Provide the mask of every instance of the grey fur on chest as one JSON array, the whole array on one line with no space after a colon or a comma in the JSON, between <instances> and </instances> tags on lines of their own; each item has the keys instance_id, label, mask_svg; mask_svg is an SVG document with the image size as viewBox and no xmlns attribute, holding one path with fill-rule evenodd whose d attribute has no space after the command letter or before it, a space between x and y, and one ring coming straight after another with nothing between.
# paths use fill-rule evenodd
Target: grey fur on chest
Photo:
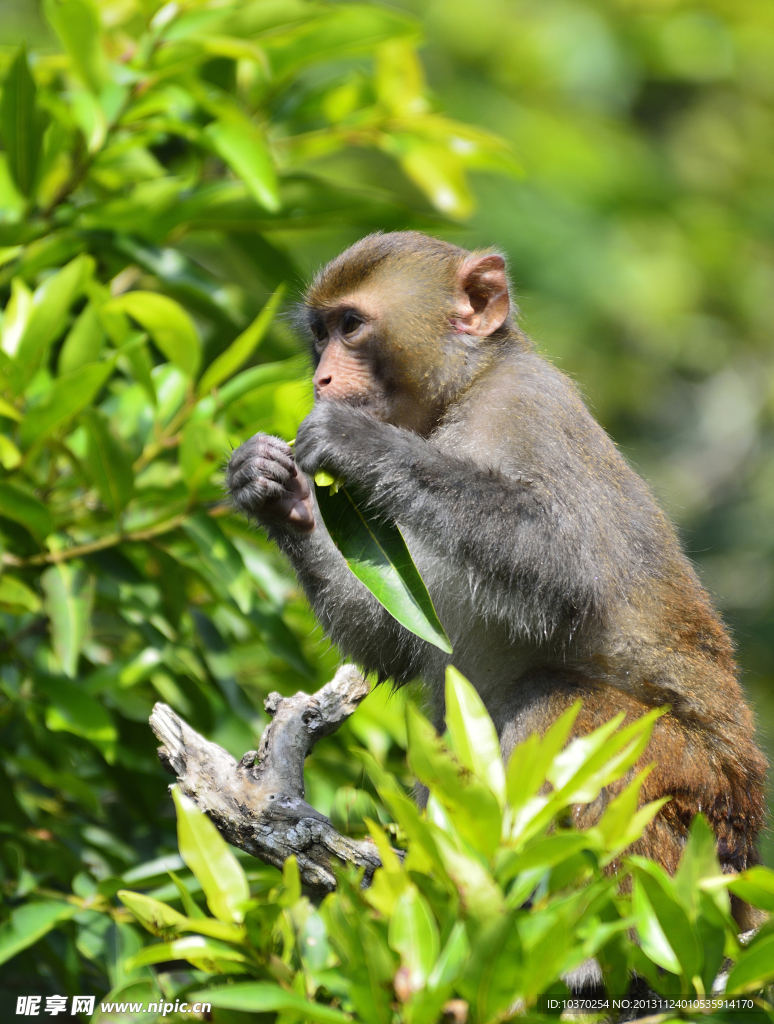
<instances>
[{"instance_id":1,"label":"grey fur on chest","mask_svg":"<svg viewBox=\"0 0 774 1024\"><path fill-rule=\"evenodd\" d=\"M403 528L403 533L417 567L427 586L439 617L452 643L453 655L448 655L429 644L424 648L422 677L435 706L442 708L445 670L451 663L473 683L494 718L499 705L508 703L508 692L545 652L528 639L529 610L519 596L514 594L498 604L497 597L486 590L485 584L457 563L443 556L425 539ZM514 629L514 612L519 605L522 613L515 617L525 624L520 637L518 628Z\"/></svg>"}]
</instances>

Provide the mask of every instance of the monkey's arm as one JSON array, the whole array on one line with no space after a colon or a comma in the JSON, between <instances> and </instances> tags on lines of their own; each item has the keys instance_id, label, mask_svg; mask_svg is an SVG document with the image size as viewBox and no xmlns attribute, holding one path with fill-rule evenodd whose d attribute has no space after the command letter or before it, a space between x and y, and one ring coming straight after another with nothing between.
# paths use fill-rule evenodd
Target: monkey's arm
<instances>
[{"instance_id":1,"label":"monkey's arm","mask_svg":"<svg viewBox=\"0 0 774 1024\"><path fill-rule=\"evenodd\" d=\"M234 504L243 512L260 523L289 559L322 627L341 650L368 671L376 672L380 678L406 682L418 675L416 638L397 623L351 572L324 526L309 483L304 475L298 472L289 446L280 439L258 434L243 444L233 455L227 470L227 485Z\"/></svg>"},{"instance_id":2,"label":"monkey's arm","mask_svg":"<svg viewBox=\"0 0 774 1024\"><path fill-rule=\"evenodd\" d=\"M604 590L615 586L617 537L606 538L569 497L547 485L541 473L511 477L445 451L414 432L383 423L364 411L328 400L318 404L300 427L294 453L299 465L309 472L322 468L359 484L369 493L374 507L420 536L438 552L468 569L472 585L507 598L499 607L507 617L507 601L517 596L536 600L552 621L547 626L595 611Z\"/></svg>"},{"instance_id":3,"label":"monkey's arm","mask_svg":"<svg viewBox=\"0 0 774 1024\"><path fill-rule=\"evenodd\" d=\"M315 504L316 527L311 534L303 535L274 527L269 527L269 534L289 559L322 628L340 649L367 671L376 673L380 680L390 678L400 683L409 681L419 674L417 639L399 624L352 573L327 532Z\"/></svg>"}]
</instances>

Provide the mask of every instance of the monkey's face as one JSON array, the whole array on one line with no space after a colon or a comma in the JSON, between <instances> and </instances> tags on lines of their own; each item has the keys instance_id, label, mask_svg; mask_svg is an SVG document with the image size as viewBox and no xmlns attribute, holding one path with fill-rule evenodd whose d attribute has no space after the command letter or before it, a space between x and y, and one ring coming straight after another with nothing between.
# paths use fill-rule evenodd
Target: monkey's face
<instances>
[{"instance_id":1,"label":"monkey's face","mask_svg":"<svg viewBox=\"0 0 774 1024\"><path fill-rule=\"evenodd\" d=\"M508 312L508 292L502 257L489 254L442 265L412 259L393 260L337 293L317 286L311 289L305 310L318 362L313 381L316 401L338 400L364 409L380 420L429 435L450 402L469 386L490 351L489 338L503 324Z\"/></svg>"},{"instance_id":2,"label":"monkey's face","mask_svg":"<svg viewBox=\"0 0 774 1024\"><path fill-rule=\"evenodd\" d=\"M448 318L420 309L419 295L406 306L407 288L396 289L394 281L382 280L341 296L323 308L307 308L318 363L313 380L315 401L339 401L365 409L377 419L425 434L431 431L439 415L440 396L433 394L432 380L433 364L443 360L444 336L453 331ZM396 293L402 296L403 304L395 303ZM428 366L426 357L429 350L433 353Z\"/></svg>"}]
</instances>

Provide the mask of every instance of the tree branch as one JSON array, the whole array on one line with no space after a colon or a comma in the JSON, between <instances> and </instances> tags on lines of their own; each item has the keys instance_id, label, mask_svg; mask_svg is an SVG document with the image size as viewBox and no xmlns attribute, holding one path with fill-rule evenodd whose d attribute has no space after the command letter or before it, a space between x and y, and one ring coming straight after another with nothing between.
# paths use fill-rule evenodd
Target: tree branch
<instances>
[{"instance_id":1,"label":"tree branch","mask_svg":"<svg viewBox=\"0 0 774 1024\"><path fill-rule=\"evenodd\" d=\"M17 567L24 567L59 563L93 553L122 543L148 540L172 531L185 522L193 509L147 528L127 533L118 532L106 535L94 541L54 551L47 552L24 558L8 553L3 553L0 562ZM229 513L232 509L227 505L221 504L205 510L209 516L216 518Z\"/></svg>"},{"instance_id":2,"label":"tree branch","mask_svg":"<svg viewBox=\"0 0 774 1024\"><path fill-rule=\"evenodd\" d=\"M288 856L296 854L303 883L320 892L333 891L336 883L330 864L330 856L365 867L367 880L381 864L376 847L370 840L356 841L337 833L330 820L304 801L304 760L319 739L334 732L370 691L367 683L352 665L340 668L333 680L315 694L298 693L289 699L272 692L264 703L273 719L264 731L258 751L248 751L238 763L224 749L202 737L165 704L156 703L149 723L163 746L159 748L159 758L165 770L176 777L181 790L208 814L227 842L281 869Z\"/></svg>"}]
</instances>

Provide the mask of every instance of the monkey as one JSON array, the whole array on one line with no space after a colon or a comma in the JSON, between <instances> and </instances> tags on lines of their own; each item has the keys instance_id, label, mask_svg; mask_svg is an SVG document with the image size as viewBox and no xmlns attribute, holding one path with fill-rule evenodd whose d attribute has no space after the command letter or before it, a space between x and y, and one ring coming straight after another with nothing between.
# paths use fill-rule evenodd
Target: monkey
<instances>
[{"instance_id":1,"label":"monkey","mask_svg":"<svg viewBox=\"0 0 774 1024\"><path fill-rule=\"evenodd\" d=\"M654 495L590 413L574 383L543 357L518 325L503 255L493 250L470 251L415 231L369 235L322 268L307 291L300 319L314 350L314 407L299 429L294 449L278 438L257 434L233 453L226 480L235 507L259 522L288 557L323 629L344 655L396 687L420 678L439 730L443 730L445 669L452 661L479 692L498 731L504 760L529 733L542 733L579 697L583 704L572 735L586 734L620 711L631 719L664 704L670 708L657 722L642 763L656 763L642 788L642 801L670 797L633 849L675 873L694 814L703 812L715 832L722 869L736 873L758 862L756 839L763 823L766 762L755 742L753 715L743 696L729 635ZM310 479L320 469L359 487L378 514L399 525L453 647L451 656L402 628L352 574L322 523ZM612 786L591 805L575 809L574 820L581 828L595 823L616 791ZM744 927L744 905L735 900L734 913Z\"/></svg>"}]
</instances>

